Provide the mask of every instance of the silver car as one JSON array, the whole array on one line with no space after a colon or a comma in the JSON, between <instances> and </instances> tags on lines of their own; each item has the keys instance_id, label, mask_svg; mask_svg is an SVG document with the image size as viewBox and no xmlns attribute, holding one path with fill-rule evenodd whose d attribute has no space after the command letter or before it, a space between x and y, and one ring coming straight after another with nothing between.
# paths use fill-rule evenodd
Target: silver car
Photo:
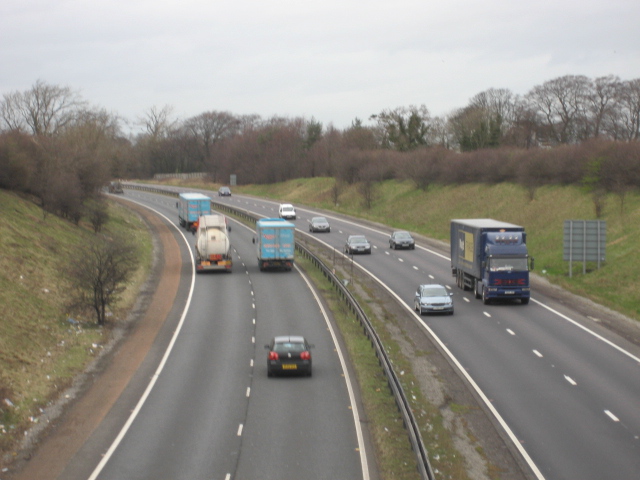
<instances>
[{"instance_id":1,"label":"silver car","mask_svg":"<svg viewBox=\"0 0 640 480\"><path fill-rule=\"evenodd\" d=\"M309 227L309 232L330 232L330 226L328 222L325 217L314 217L310 220Z\"/></svg>"},{"instance_id":2,"label":"silver car","mask_svg":"<svg viewBox=\"0 0 640 480\"><path fill-rule=\"evenodd\" d=\"M444 286L437 284L426 284L424 285L419 285L414 298L414 308L421 315L425 313L445 313L454 314L453 293L449 293Z\"/></svg>"}]
</instances>

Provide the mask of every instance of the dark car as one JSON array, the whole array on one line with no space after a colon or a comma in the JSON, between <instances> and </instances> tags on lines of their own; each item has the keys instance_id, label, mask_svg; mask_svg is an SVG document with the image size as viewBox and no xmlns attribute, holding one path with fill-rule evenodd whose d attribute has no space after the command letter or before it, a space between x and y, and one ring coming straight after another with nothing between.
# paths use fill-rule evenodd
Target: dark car
<instances>
[{"instance_id":1,"label":"dark car","mask_svg":"<svg viewBox=\"0 0 640 480\"><path fill-rule=\"evenodd\" d=\"M218 191L218 196L231 196L231 191L229 187L223 186L224 187L220 187Z\"/></svg>"},{"instance_id":2,"label":"dark car","mask_svg":"<svg viewBox=\"0 0 640 480\"><path fill-rule=\"evenodd\" d=\"M312 359L310 350L315 346L308 343L304 337L300 336L275 336L265 348L269 351L267 362L267 372L269 377L278 374L300 374L308 376L312 376Z\"/></svg>"},{"instance_id":3,"label":"dark car","mask_svg":"<svg viewBox=\"0 0 640 480\"><path fill-rule=\"evenodd\" d=\"M344 251L348 254L360 253L364 253L371 254L371 245L367 239L364 235L350 235L347 240Z\"/></svg>"},{"instance_id":4,"label":"dark car","mask_svg":"<svg viewBox=\"0 0 640 480\"><path fill-rule=\"evenodd\" d=\"M310 220L309 227L309 232L330 232L330 226L328 222L325 217L314 217Z\"/></svg>"},{"instance_id":5,"label":"dark car","mask_svg":"<svg viewBox=\"0 0 640 480\"><path fill-rule=\"evenodd\" d=\"M426 284L424 285L419 285L414 298L414 309L422 315L424 313L446 313L453 314L454 310L452 294L448 292L444 286L437 284Z\"/></svg>"},{"instance_id":6,"label":"dark car","mask_svg":"<svg viewBox=\"0 0 640 480\"><path fill-rule=\"evenodd\" d=\"M391 234L389 240L389 244L390 248L395 249L402 248L411 249L415 249L415 242L413 238L409 232L403 231L396 231Z\"/></svg>"}]
</instances>

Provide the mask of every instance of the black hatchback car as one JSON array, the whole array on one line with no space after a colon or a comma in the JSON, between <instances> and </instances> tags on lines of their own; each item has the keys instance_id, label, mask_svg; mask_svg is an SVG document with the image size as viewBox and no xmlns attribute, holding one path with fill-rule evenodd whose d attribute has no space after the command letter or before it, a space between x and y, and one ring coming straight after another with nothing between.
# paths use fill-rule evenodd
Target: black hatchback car
<instances>
[{"instance_id":1,"label":"black hatchback car","mask_svg":"<svg viewBox=\"0 0 640 480\"><path fill-rule=\"evenodd\" d=\"M304 337L300 336L275 336L265 348L268 350L267 365L267 372L269 377L278 374L300 374L308 376L312 376L312 359L310 350L315 346L308 343Z\"/></svg>"}]
</instances>

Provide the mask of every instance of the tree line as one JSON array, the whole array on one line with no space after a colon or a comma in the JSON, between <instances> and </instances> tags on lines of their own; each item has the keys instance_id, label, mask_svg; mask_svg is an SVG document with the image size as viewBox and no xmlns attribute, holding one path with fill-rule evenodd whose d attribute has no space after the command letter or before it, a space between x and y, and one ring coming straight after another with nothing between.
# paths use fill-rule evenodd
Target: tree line
<instances>
[{"instance_id":1,"label":"tree line","mask_svg":"<svg viewBox=\"0 0 640 480\"><path fill-rule=\"evenodd\" d=\"M21 190L34 196L46 212L53 212L76 222L94 212L100 200L100 190L112 178L148 178L158 173L206 172L215 183L227 183L233 173L241 184L278 182L301 177L329 176L347 183L361 182L367 185L386 178L410 178L421 189L435 183L494 182L511 181L524 184L532 192L542 184L579 184L594 191L626 191L638 184L638 140L640 136L640 79L622 80L614 75L592 79L583 76L569 75L544 82L520 97L507 89L490 89L471 97L469 104L442 117L432 116L426 106L397 107L372 114L366 121L356 118L349 127L340 130L312 119L237 115L224 111L207 111L186 119L175 119L170 106L149 108L136 121L144 130L135 135L125 133L126 120L101 108L92 107L72 89L38 81L27 91L5 93L0 102L0 187Z\"/></svg>"}]
</instances>

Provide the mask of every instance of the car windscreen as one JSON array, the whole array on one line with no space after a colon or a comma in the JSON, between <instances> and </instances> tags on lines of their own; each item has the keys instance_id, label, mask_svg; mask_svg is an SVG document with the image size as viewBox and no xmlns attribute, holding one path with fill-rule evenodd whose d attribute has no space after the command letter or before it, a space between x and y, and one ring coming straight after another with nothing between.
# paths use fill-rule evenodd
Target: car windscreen
<instances>
[{"instance_id":1,"label":"car windscreen","mask_svg":"<svg viewBox=\"0 0 640 480\"><path fill-rule=\"evenodd\" d=\"M432 297L447 296L447 292L445 288L443 287L441 288L428 288L423 290L422 296L427 297Z\"/></svg>"}]
</instances>

